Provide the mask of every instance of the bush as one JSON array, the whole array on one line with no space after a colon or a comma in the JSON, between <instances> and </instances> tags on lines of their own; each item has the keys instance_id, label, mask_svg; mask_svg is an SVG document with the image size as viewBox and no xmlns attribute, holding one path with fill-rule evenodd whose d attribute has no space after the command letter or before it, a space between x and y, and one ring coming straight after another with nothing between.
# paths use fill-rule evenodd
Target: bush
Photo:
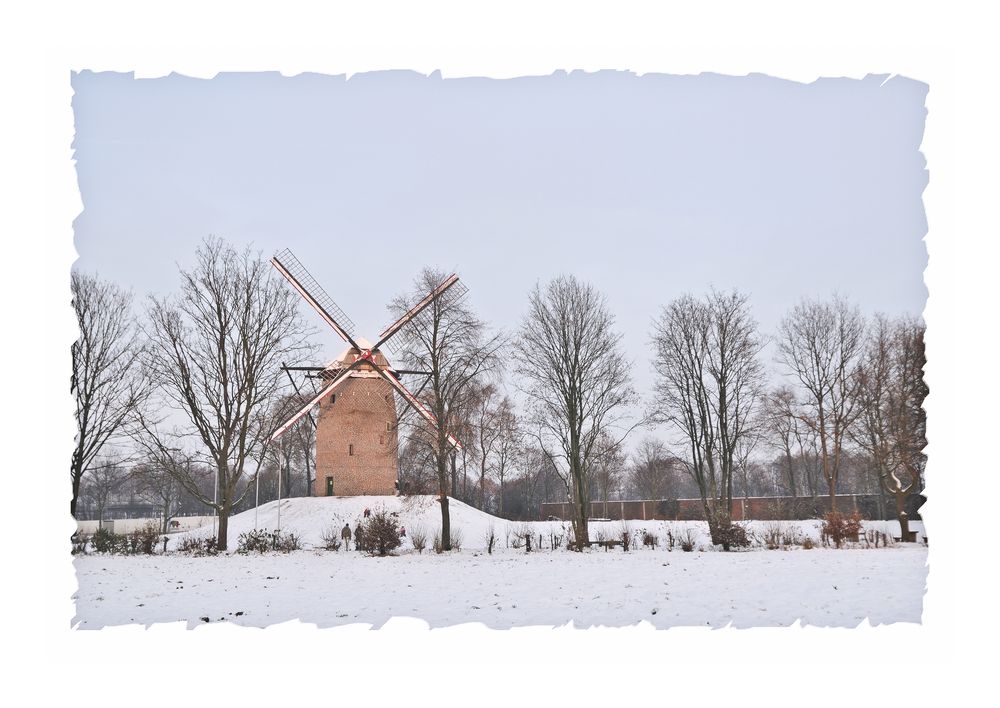
<instances>
[{"instance_id":1,"label":"bush","mask_svg":"<svg viewBox=\"0 0 1000 708\"><path fill-rule=\"evenodd\" d=\"M463 535L460 528L454 527L450 531L451 549L457 551L461 550L463 539Z\"/></svg>"},{"instance_id":2,"label":"bush","mask_svg":"<svg viewBox=\"0 0 1000 708\"><path fill-rule=\"evenodd\" d=\"M783 525L779 522L774 521L764 524L762 532L762 544L769 550L776 550L781 547L784 534L784 530Z\"/></svg>"},{"instance_id":3,"label":"bush","mask_svg":"<svg viewBox=\"0 0 1000 708\"><path fill-rule=\"evenodd\" d=\"M121 554L129 554L129 541L128 536L117 534L101 526L91 539L94 551L98 553Z\"/></svg>"},{"instance_id":4,"label":"bush","mask_svg":"<svg viewBox=\"0 0 1000 708\"><path fill-rule=\"evenodd\" d=\"M218 555L218 542L215 536L200 537L192 536L184 536L178 545L179 552L191 553L196 556L213 556Z\"/></svg>"},{"instance_id":5,"label":"bush","mask_svg":"<svg viewBox=\"0 0 1000 708\"><path fill-rule=\"evenodd\" d=\"M801 545L803 542L803 537L799 530L794 525L790 525L782 531L781 540L782 546L786 548L792 546Z\"/></svg>"},{"instance_id":6,"label":"bush","mask_svg":"<svg viewBox=\"0 0 1000 708\"><path fill-rule=\"evenodd\" d=\"M369 517L363 520L360 529L360 534L356 533L356 545L358 541L357 536L360 535L364 545L359 547L370 555L386 556L401 545L401 539L399 527L397 523L397 515L388 513L382 508L371 513Z\"/></svg>"},{"instance_id":7,"label":"bush","mask_svg":"<svg viewBox=\"0 0 1000 708\"><path fill-rule=\"evenodd\" d=\"M326 527L321 534L321 539L326 550L333 551L337 551L341 548L342 542L340 534L342 532L334 526L331 525Z\"/></svg>"},{"instance_id":8,"label":"bush","mask_svg":"<svg viewBox=\"0 0 1000 708\"><path fill-rule=\"evenodd\" d=\"M151 555L155 552L155 548L157 544L161 539L158 525L151 521L139 529L129 534L129 551L134 554L140 552L147 555Z\"/></svg>"},{"instance_id":9,"label":"bush","mask_svg":"<svg viewBox=\"0 0 1000 708\"><path fill-rule=\"evenodd\" d=\"M716 529L717 537L722 546L724 551L729 551L733 548L746 547L750 545L750 541L745 528L741 525L732 523L727 526L723 526Z\"/></svg>"},{"instance_id":10,"label":"bush","mask_svg":"<svg viewBox=\"0 0 1000 708\"><path fill-rule=\"evenodd\" d=\"M648 530L642 530L642 542L643 546L651 549L651 550L656 548L658 544L658 538L656 534Z\"/></svg>"},{"instance_id":11,"label":"bush","mask_svg":"<svg viewBox=\"0 0 1000 708\"><path fill-rule=\"evenodd\" d=\"M270 551L288 552L294 550L299 550L301 546L298 536L291 532L269 531L265 529L256 529L239 535L236 552L242 554L254 552L263 553Z\"/></svg>"},{"instance_id":12,"label":"bush","mask_svg":"<svg viewBox=\"0 0 1000 708\"><path fill-rule=\"evenodd\" d=\"M73 555L82 554L86 554L88 545L91 539L90 535L77 532L71 536L71 541L72 547L71 552Z\"/></svg>"},{"instance_id":13,"label":"bush","mask_svg":"<svg viewBox=\"0 0 1000 708\"><path fill-rule=\"evenodd\" d=\"M845 516L837 512L832 512L825 515L821 535L824 545L832 544L837 548L841 548L845 541L858 541L862 524L860 515L856 511L850 516Z\"/></svg>"},{"instance_id":14,"label":"bush","mask_svg":"<svg viewBox=\"0 0 1000 708\"><path fill-rule=\"evenodd\" d=\"M867 547L873 547L877 549L881 543L883 548L895 545L893 537L884 530L870 529L865 531L864 537Z\"/></svg>"},{"instance_id":15,"label":"bush","mask_svg":"<svg viewBox=\"0 0 1000 708\"><path fill-rule=\"evenodd\" d=\"M514 539L511 545L516 549L520 549L524 545L526 552L531 552L532 548L533 533L530 526L526 523L522 523L513 530Z\"/></svg>"},{"instance_id":16,"label":"bush","mask_svg":"<svg viewBox=\"0 0 1000 708\"><path fill-rule=\"evenodd\" d=\"M491 554L496 540L494 526L490 524L486 532L484 541L485 540L488 553Z\"/></svg>"},{"instance_id":17,"label":"bush","mask_svg":"<svg viewBox=\"0 0 1000 708\"><path fill-rule=\"evenodd\" d=\"M694 550L696 543L696 536L693 529L687 527L679 537L680 545L683 552L690 552Z\"/></svg>"},{"instance_id":18,"label":"bush","mask_svg":"<svg viewBox=\"0 0 1000 708\"><path fill-rule=\"evenodd\" d=\"M802 539L801 545L803 549L808 550L814 548L814 543L811 537L807 536Z\"/></svg>"},{"instance_id":19,"label":"bush","mask_svg":"<svg viewBox=\"0 0 1000 708\"><path fill-rule=\"evenodd\" d=\"M555 550L561 547L565 538L566 538L567 533L565 525L561 525L562 534L557 534L550 532L550 546L551 550Z\"/></svg>"},{"instance_id":20,"label":"bush","mask_svg":"<svg viewBox=\"0 0 1000 708\"><path fill-rule=\"evenodd\" d=\"M441 530L439 527L435 532L433 538L433 550L438 554L442 553L443 549L441 543Z\"/></svg>"},{"instance_id":21,"label":"bush","mask_svg":"<svg viewBox=\"0 0 1000 708\"><path fill-rule=\"evenodd\" d=\"M623 520L619 536L622 543L623 551L628 552L631 547L631 542L632 538L631 531L627 523Z\"/></svg>"},{"instance_id":22,"label":"bush","mask_svg":"<svg viewBox=\"0 0 1000 708\"><path fill-rule=\"evenodd\" d=\"M420 553L426 548L427 542L427 532L423 527L418 525L419 526L412 527L410 531L410 538L414 548Z\"/></svg>"}]
</instances>

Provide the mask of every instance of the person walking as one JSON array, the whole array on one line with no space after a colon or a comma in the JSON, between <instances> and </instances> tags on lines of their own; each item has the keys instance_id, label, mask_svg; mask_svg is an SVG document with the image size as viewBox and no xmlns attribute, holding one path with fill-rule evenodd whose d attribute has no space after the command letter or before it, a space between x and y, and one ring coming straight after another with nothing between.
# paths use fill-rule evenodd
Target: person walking
<instances>
[{"instance_id":1,"label":"person walking","mask_svg":"<svg viewBox=\"0 0 1000 708\"><path fill-rule=\"evenodd\" d=\"M359 520L356 525L354 533L355 543L355 549L359 551L363 551L363 537L361 525Z\"/></svg>"},{"instance_id":2,"label":"person walking","mask_svg":"<svg viewBox=\"0 0 1000 708\"><path fill-rule=\"evenodd\" d=\"M344 544L345 551L349 551L349 546L352 536L350 528L348 523L345 524L341 532L341 537Z\"/></svg>"}]
</instances>

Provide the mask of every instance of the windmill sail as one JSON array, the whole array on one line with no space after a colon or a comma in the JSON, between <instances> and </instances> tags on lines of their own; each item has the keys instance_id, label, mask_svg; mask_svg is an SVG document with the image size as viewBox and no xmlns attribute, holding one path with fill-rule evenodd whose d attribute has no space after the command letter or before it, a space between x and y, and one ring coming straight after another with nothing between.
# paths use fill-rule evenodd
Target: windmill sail
<instances>
[{"instance_id":1,"label":"windmill sail","mask_svg":"<svg viewBox=\"0 0 1000 708\"><path fill-rule=\"evenodd\" d=\"M354 347L360 349L354 338L355 325L343 311L316 281L288 248L276 253L271 262L276 268L343 339Z\"/></svg>"}]
</instances>

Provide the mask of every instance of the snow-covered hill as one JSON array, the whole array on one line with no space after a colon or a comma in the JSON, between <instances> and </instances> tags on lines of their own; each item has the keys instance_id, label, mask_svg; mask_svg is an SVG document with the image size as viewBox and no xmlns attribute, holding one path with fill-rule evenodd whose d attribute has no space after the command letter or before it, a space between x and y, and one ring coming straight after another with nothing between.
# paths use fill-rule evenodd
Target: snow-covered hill
<instances>
[{"instance_id":1,"label":"snow-covered hill","mask_svg":"<svg viewBox=\"0 0 1000 708\"><path fill-rule=\"evenodd\" d=\"M430 495L404 496L300 497L269 503L231 517L229 523L230 548L235 548L239 535L255 528L276 529L297 534L305 547L322 547L322 537L325 530L332 529L338 533L346 522L353 530L367 508L376 511L381 509L398 514L399 524L408 531L401 550L412 549L412 532L422 528L426 533L429 548L435 533L441 528L441 512L437 497ZM519 522L511 522L488 514L452 498L449 504L452 533L461 535L461 546L468 548L485 548L487 531L492 527L501 545L505 545L505 538L508 528L512 531L524 525ZM533 522L531 527L537 527L536 533L564 533L569 524L557 522ZM204 536L212 533L212 526L208 525L190 532L191 536ZM169 548L174 549L183 534L171 540Z\"/></svg>"},{"instance_id":2,"label":"snow-covered hill","mask_svg":"<svg viewBox=\"0 0 1000 708\"><path fill-rule=\"evenodd\" d=\"M346 522L354 529L367 507L373 511L381 509L398 514L399 523L407 532L401 551L412 550L412 532L419 529L426 531L428 549L441 526L441 513L437 497L430 495L406 496L302 497L282 500L269 503L231 517L229 524L229 548L235 549L239 535L257 528L295 532L299 536L305 548L322 547L322 535L327 528L338 532ZM543 548L549 546L552 538L562 536L563 545L570 534L569 522L515 522L493 516L452 498L449 504L453 539L460 536L462 549L485 550L488 531L491 527L496 536L496 552L513 551L509 541L521 529L528 526L536 537L541 534ZM669 532L677 539L691 529L699 546L710 546L706 523L697 521L630 521L625 522L632 532L647 530L656 535L660 544L665 544ZM591 539L619 537L624 527L621 521L592 522L589 527ZM784 525L792 525L803 535L819 541L821 521L816 520L779 522ZM898 521L871 521L865 523L865 528L876 528L892 535L899 535ZM173 550L184 535L207 536L213 532L211 524L171 539L169 549ZM761 533L770 522L747 521L748 529ZM915 522L911 526L922 533L922 526Z\"/></svg>"}]
</instances>

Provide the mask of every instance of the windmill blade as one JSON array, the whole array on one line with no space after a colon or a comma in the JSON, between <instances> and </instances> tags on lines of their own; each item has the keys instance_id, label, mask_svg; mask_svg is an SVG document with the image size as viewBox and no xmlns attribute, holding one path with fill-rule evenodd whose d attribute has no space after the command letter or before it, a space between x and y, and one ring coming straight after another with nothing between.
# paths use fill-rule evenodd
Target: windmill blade
<instances>
[{"instance_id":1,"label":"windmill blade","mask_svg":"<svg viewBox=\"0 0 1000 708\"><path fill-rule=\"evenodd\" d=\"M321 367L289 367L282 362L282 368L286 373L296 395L297 396L301 397L301 392L291 373L292 370L314 370L323 368ZM315 431L317 424L310 411L307 417Z\"/></svg>"},{"instance_id":2,"label":"windmill blade","mask_svg":"<svg viewBox=\"0 0 1000 708\"><path fill-rule=\"evenodd\" d=\"M315 280L289 249L285 249L272 256L271 263L292 285L309 304L315 309L339 336L356 349L361 349L353 338L354 324Z\"/></svg>"},{"instance_id":3,"label":"windmill blade","mask_svg":"<svg viewBox=\"0 0 1000 708\"><path fill-rule=\"evenodd\" d=\"M331 392L348 378L352 370L360 363L364 361L360 358L345 369L329 384L307 404L273 433L268 442L273 442L304 416L310 412L313 407L325 396Z\"/></svg>"},{"instance_id":4,"label":"windmill blade","mask_svg":"<svg viewBox=\"0 0 1000 708\"><path fill-rule=\"evenodd\" d=\"M460 282L457 274L452 274L436 287L394 323L385 328L379 336L379 342L371 349L376 350L383 345L402 329L410 324L422 322L420 316L437 298L447 297L446 303L450 304L458 301L468 292L468 288ZM395 351L394 346L389 346L390 351Z\"/></svg>"},{"instance_id":5,"label":"windmill blade","mask_svg":"<svg viewBox=\"0 0 1000 708\"><path fill-rule=\"evenodd\" d=\"M386 372L380 367L375 367L375 370L395 388L407 403L432 424L435 429L440 429L439 424L435 416L421 404L417 398L399 381L394 377ZM461 450L462 446L460 442L450 434L447 434L448 441L457 449Z\"/></svg>"}]
</instances>

